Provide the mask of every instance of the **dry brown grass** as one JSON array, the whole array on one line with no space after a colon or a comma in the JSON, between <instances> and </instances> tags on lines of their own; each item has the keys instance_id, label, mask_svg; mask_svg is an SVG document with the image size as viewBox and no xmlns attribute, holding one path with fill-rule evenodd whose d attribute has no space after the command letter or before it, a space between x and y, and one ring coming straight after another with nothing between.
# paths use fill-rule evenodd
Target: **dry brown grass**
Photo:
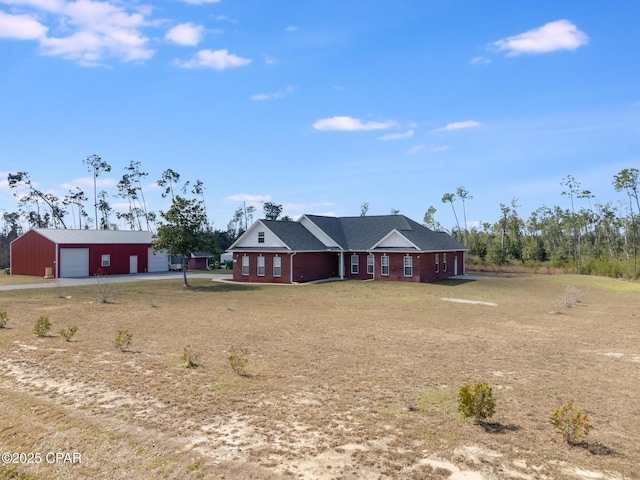
<instances>
[{"instance_id":1,"label":"dry brown grass","mask_svg":"<svg viewBox=\"0 0 640 480\"><path fill-rule=\"evenodd\" d=\"M0 332L0 440L3 452L81 452L82 464L13 466L0 472L0 478L83 479L308 478L445 478L461 470L470 479L514 478L549 479L604 478L640 478L640 418L638 410L640 355L640 286L616 280L563 276L494 276L471 282L453 280L434 285L346 282L287 287L231 285L193 278L191 289L183 289L178 280L113 285L118 294L116 304L98 304L93 286L69 288L71 298L58 298L54 289L0 292L0 310L6 310L11 320ZM493 387L497 413L484 429L460 418L455 397L460 384L485 380ZM571 448L548 426L549 410L571 400L591 416L594 429L586 443ZM55 331L69 323L80 327L73 343L55 335L40 340L31 333L34 321L41 315L48 315ZM551 315L553 301L569 283L588 288L588 295L562 315ZM237 376L228 365L229 345L245 345L250 352L247 376ZM115 351L112 339L123 328L135 335L130 351ZM198 352L198 369L186 369L181 366L184 344ZM492 302L498 306L444 302L441 297Z\"/></svg>"}]
</instances>

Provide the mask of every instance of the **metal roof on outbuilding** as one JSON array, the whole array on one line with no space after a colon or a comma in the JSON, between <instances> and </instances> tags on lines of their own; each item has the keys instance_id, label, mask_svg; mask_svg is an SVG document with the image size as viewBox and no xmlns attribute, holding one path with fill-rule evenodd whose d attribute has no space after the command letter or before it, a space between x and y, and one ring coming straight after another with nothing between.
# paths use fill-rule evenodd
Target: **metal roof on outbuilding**
<instances>
[{"instance_id":1,"label":"metal roof on outbuilding","mask_svg":"<svg viewBox=\"0 0 640 480\"><path fill-rule=\"evenodd\" d=\"M144 231L108 230L68 229L32 229L37 233L47 239L57 244L153 244L153 237L152 233Z\"/></svg>"}]
</instances>

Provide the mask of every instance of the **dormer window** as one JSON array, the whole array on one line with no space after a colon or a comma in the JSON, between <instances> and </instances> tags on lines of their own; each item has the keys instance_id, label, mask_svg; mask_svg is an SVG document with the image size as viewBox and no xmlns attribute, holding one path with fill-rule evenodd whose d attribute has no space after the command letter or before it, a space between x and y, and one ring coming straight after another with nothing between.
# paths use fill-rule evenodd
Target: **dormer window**
<instances>
[{"instance_id":1,"label":"dormer window","mask_svg":"<svg viewBox=\"0 0 640 480\"><path fill-rule=\"evenodd\" d=\"M258 232L258 243L265 243L265 232Z\"/></svg>"}]
</instances>

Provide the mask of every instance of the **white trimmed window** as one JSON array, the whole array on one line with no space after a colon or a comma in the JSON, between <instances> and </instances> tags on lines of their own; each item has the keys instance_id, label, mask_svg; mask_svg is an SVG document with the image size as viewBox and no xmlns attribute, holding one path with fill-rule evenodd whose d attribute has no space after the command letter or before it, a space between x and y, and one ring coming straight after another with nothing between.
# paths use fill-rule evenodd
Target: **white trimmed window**
<instances>
[{"instance_id":1,"label":"white trimmed window","mask_svg":"<svg viewBox=\"0 0 640 480\"><path fill-rule=\"evenodd\" d=\"M101 266L104 267L109 267L110 265L110 255L108 254L103 254L105 255L101 255Z\"/></svg>"},{"instance_id":2,"label":"white trimmed window","mask_svg":"<svg viewBox=\"0 0 640 480\"><path fill-rule=\"evenodd\" d=\"M260 276L264 276L265 274L265 257L260 255L257 259L257 275Z\"/></svg>"},{"instance_id":3,"label":"white trimmed window","mask_svg":"<svg viewBox=\"0 0 640 480\"><path fill-rule=\"evenodd\" d=\"M351 274L358 274L359 272L359 256L355 254L351 256Z\"/></svg>"},{"instance_id":4,"label":"white trimmed window","mask_svg":"<svg viewBox=\"0 0 640 480\"><path fill-rule=\"evenodd\" d=\"M249 257L245 255L245 256L242 257L242 275L249 275L250 272L249 267Z\"/></svg>"},{"instance_id":5,"label":"white trimmed window","mask_svg":"<svg viewBox=\"0 0 640 480\"><path fill-rule=\"evenodd\" d=\"M436 253L435 256L435 273L439 273L439 254Z\"/></svg>"},{"instance_id":6,"label":"white trimmed window","mask_svg":"<svg viewBox=\"0 0 640 480\"><path fill-rule=\"evenodd\" d=\"M413 276L413 260L412 256L405 256L404 259L404 276L408 277Z\"/></svg>"},{"instance_id":7,"label":"white trimmed window","mask_svg":"<svg viewBox=\"0 0 640 480\"><path fill-rule=\"evenodd\" d=\"M265 243L265 232L261 231L262 232L258 232L258 243Z\"/></svg>"},{"instance_id":8,"label":"white trimmed window","mask_svg":"<svg viewBox=\"0 0 640 480\"><path fill-rule=\"evenodd\" d=\"M273 276L276 277L280 277L281 275L281 257L277 256L276 255L273 259Z\"/></svg>"},{"instance_id":9,"label":"white trimmed window","mask_svg":"<svg viewBox=\"0 0 640 480\"><path fill-rule=\"evenodd\" d=\"M445 253L443 253L443 272L446 272L447 270L447 254Z\"/></svg>"},{"instance_id":10,"label":"white trimmed window","mask_svg":"<svg viewBox=\"0 0 640 480\"><path fill-rule=\"evenodd\" d=\"M367 256L367 274L372 275L374 274L374 264L375 258L373 254L371 254Z\"/></svg>"},{"instance_id":11,"label":"white trimmed window","mask_svg":"<svg viewBox=\"0 0 640 480\"><path fill-rule=\"evenodd\" d=\"M389 274L389 257L388 255L384 255L382 256L381 257L381 275L386 276L390 275Z\"/></svg>"}]
</instances>

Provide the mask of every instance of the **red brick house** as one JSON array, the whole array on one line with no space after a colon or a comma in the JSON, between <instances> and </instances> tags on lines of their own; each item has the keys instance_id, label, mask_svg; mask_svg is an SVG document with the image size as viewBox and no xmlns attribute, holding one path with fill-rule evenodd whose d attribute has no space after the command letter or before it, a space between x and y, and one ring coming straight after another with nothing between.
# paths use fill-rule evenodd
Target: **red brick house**
<instances>
[{"instance_id":1,"label":"red brick house","mask_svg":"<svg viewBox=\"0 0 640 480\"><path fill-rule=\"evenodd\" d=\"M463 274L466 247L446 233L433 231L402 215L343 217L329 217L313 215L304 215L297 221L257 220L228 250L233 254L233 280L243 282L298 283L331 278L423 282L429 282Z\"/></svg>"},{"instance_id":2,"label":"red brick house","mask_svg":"<svg viewBox=\"0 0 640 480\"><path fill-rule=\"evenodd\" d=\"M11 274L20 275L44 276L49 272L52 277L80 277L93 275L99 272L109 275L168 271L167 251L154 252L152 247L153 241L151 232L132 231L62 229L33 229L11 242Z\"/></svg>"}]
</instances>

